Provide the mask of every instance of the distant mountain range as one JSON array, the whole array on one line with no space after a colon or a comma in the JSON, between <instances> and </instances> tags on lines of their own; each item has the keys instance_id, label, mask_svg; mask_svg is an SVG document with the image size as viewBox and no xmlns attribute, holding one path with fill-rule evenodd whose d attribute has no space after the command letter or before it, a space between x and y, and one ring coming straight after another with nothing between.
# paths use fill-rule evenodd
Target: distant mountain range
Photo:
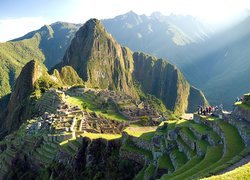
<instances>
[{"instance_id":1,"label":"distant mountain range","mask_svg":"<svg viewBox=\"0 0 250 180\"><path fill-rule=\"evenodd\" d=\"M191 47L191 49L194 44L198 44L207 40L213 33L212 29L208 25L204 24L196 18L189 16L175 15L165 16L158 12L152 13L151 16L142 15L138 15L132 11L125 14L115 17L116 18L102 20L105 27L122 45L130 47L133 51L141 51L156 55L156 56L161 57L168 58L170 62L176 64L180 67L185 65L189 59L188 58L184 59L181 57L185 55L189 56L190 52L186 51L187 47Z\"/></svg>"},{"instance_id":2,"label":"distant mountain range","mask_svg":"<svg viewBox=\"0 0 250 180\"><path fill-rule=\"evenodd\" d=\"M159 13L154 13L150 16L142 15L138 15L132 11L118 17L102 20L104 26L121 45L127 46L134 51L140 51L152 54L156 56L168 59L170 63L175 64L179 67L187 79L194 85L203 90L212 104L218 104L223 103L226 107L230 107L234 99L250 89L248 72L250 64L248 60L249 54L249 17L223 32L216 33L208 25L193 17L176 15L165 16ZM81 25L61 22L57 22L50 25L45 25L41 29L31 32L20 38L4 43L0 43L0 68L1 72L0 79L0 97L6 97L1 99L0 104L9 98L5 96L10 93L15 80L19 74L23 65L33 58L43 62L50 69L61 61L65 52L76 32Z\"/></svg>"},{"instance_id":3,"label":"distant mountain range","mask_svg":"<svg viewBox=\"0 0 250 180\"><path fill-rule=\"evenodd\" d=\"M249 75L250 65L249 61L250 53L249 49L250 47L250 19L248 10L245 18L240 22L221 32L217 33L206 24L191 16L175 16L177 15L164 16L159 13L154 13L150 16L138 15L133 12L118 16L111 19L103 20L104 25L111 34L122 44L132 48L132 50L142 51L153 54L159 57L168 58L171 63L175 64L179 67L190 82L197 87L202 89L211 104L224 104L227 108L231 108L232 103L236 97L250 90L250 79Z\"/></svg>"}]
</instances>

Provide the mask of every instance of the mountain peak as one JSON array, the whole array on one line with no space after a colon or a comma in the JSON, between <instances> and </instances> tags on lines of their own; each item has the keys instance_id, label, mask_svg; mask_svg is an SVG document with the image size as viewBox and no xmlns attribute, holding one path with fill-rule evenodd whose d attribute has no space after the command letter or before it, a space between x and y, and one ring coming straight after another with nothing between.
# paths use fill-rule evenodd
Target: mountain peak
<instances>
[{"instance_id":1,"label":"mountain peak","mask_svg":"<svg viewBox=\"0 0 250 180\"><path fill-rule=\"evenodd\" d=\"M25 99L32 93L36 80L40 78L43 74L44 68L38 61L32 60L31 60L24 66L20 74L15 83L14 88L11 95L10 100L7 107L6 121L6 127L8 130L12 130L17 128L20 124L18 123L22 123L23 116L22 111L22 104ZM16 117L12 116L14 111L17 115Z\"/></svg>"},{"instance_id":2,"label":"mountain peak","mask_svg":"<svg viewBox=\"0 0 250 180\"><path fill-rule=\"evenodd\" d=\"M149 16L155 18L163 17L164 16L161 12L157 11L155 12L154 12Z\"/></svg>"},{"instance_id":3,"label":"mountain peak","mask_svg":"<svg viewBox=\"0 0 250 180\"><path fill-rule=\"evenodd\" d=\"M134 92L133 88L132 74L127 72L133 72L132 53L126 48L121 47L105 29L100 21L96 19L90 19L82 26L76 34L64 56L62 64L58 67L62 67L68 65L74 68L80 77L85 81L88 86L92 87L96 87L102 89L108 89L121 91L132 96Z\"/></svg>"},{"instance_id":4,"label":"mountain peak","mask_svg":"<svg viewBox=\"0 0 250 180\"><path fill-rule=\"evenodd\" d=\"M106 32L100 20L94 18L89 20L79 29L79 30L76 34L75 38L76 37L77 38L85 36L91 36L96 37L97 35L98 34L102 32Z\"/></svg>"},{"instance_id":5,"label":"mountain peak","mask_svg":"<svg viewBox=\"0 0 250 180\"><path fill-rule=\"evenodd\" d=\"M89 19L85 24L85 26L92 25L97 25L101 24L100 20L99 20L95 18L91 18L93 19Z\"/></svg>"}]
</instances>

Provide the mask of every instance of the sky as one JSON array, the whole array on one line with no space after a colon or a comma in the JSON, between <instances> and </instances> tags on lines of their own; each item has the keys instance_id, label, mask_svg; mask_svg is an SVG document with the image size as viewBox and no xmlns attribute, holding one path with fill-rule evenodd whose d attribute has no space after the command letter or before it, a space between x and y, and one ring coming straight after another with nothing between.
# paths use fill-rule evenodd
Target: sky
<instances>
[{"instance_id":1,"label":"sky","mask_svg":"<svg viewBox=\"0 0 250 180\"><path fill-rule=\"evenodd\" d=\"M131 10L138 14L144 14L149 15L153 12L158 11L165 15L173 14L190 15L198 17L209 23L215 23L219 24L231 20L233 15L245 9L250 9L250 0L175 0L0 0L0 42L4 42L14 38L22 36L30 31L38 29L45 24L50 24L57 21L60 21L76 23L82 23L91 18L103 19L108 18L112 18L118 15L124 14Z\"/></svg>"}]
</instances>

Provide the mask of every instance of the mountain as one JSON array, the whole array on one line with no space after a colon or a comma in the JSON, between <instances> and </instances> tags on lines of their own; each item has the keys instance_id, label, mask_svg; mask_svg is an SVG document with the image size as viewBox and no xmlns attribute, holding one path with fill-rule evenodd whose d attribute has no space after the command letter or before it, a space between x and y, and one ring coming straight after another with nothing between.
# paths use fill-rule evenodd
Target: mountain
<instances>
[{"instance_id":1,"label":"mountain","mask_svg":"<svg viewBox=\"0 0 250 180\"><path fill-rule=\"evenodd\" d=\"M197 48L197 53L194 57L192 63L182 69L187 78L191 82L196 86L201 88L207 96L210 102L214 104L222 103L228 108L232 108L231 103L238 97L245 92L249 91L250 87L249 83L250 81L249 73L250 71L250 63L249 59L250 55L249 51L250 47L250 33L248 29L250 28L250 16L249 16L234 26L220 33L210 37L210 39L205 42L200 44Z\"/></svg>"},{"instance_id":2,"label":"mountain","mask_svg":"<svg viewBox=\"0 0 250 180\"><path fill-rule=\"evenodd\" d=\"M201 92L190 86L178 69L166 61L161 59L157 60L155 57L136 52L134 53L127 48L120 46L111 35L107 33L100 21L95 19L91 19L85 23L85 25L79 29L66 52L62 62L56 67L59 69L65 65L72 66L79 75L86 83L87 86L104 89L117 90L133 97L137 97L134 84L135 80L139 82L144 92L155 95L155 96L163 101L167 108L177 113L182 113L186 111L195 111L198 104L206 104L205 98ZM196 95L191 96L191 92Z\"/></svg>"},{"instance_id":3,"label":"mountain","mask_svg":"<svg viewBox=\"0 0 250 180\"><path fill-rule=\"evenodd\" d=\"M68 66L63 67L60 71L55 70L52 75L49 75L46 67L40 61L36 60L31 60L23 67L21 72L16 81L14 87L7 105L0 114L0 128L4 129L4 131L9 133L15 130L17 130L22 123L26 122L27 119L37 115L45 113L38 105L39 104L39 100L43 94L51 88L61 89L69 86L83 84L82 80L77 74L73 68ZM51 102L55 101L55 97L50 96L48 101L45 102L46 106L49 106Z\"/></svg>"},{"instance_id":4,"label":"mountain","mask_svg":"<svg viewBox=\"0 0 250 180\"><path fill-rule=\"evenodd\" d=\"M68 65L73 67L79 75L86 83L86 85L103 89L111 89L121 91L136 98L134 86L133 85L132 73L134 69L133 61L132 56L132 52L127 48L121 47L104 28L99 20L92 19L87 22L84 26L79 29L66 52L62 62L60 66Z\"/></svg>"},{"instance_id":5,"label":"mountain","mask_svg":"<svg viewBox=\"0 0 250 180\"><path fill-rule=\"evenodd\" d=\"M194 17L177 15L164 16L159 13L153 13L151 16L139 15L133 12L129 12L111 19L104 19L103 23L105 27L122 45L127 46L134 50L142 51L153 54L159 57L167 58L170 62L178 66L189 82L202 90L208 99L213 104L222 104L227 108L232 108L231 103L239 96L250 89L249 83L250 81L248 74L249 70L249 42L250 35L248 30L250 25L249 14L249 12L243 12L245 19L242 17L239 22L231 25L222 31L216 32L207 25L203 23Z\"/></svg>"},{"instance_id":6,"label":"mountain","mask_svg":"<svg viewBox=\"0 0 250 180\"><path fill-rule=\"evenodd\" d=\"M0 72L1 70L0 79L0 99L10 93L15 81L24 65L31 60L34 59L38 60L44 63L49 69L55 65L60 62L69 44L75 33L78 29L80 25L68 23L61 22L57 22L50 25L46 25L42 27L38 30L31 32L21 37L5 43L0 43Z\"/></svg>"},{"instance_id":7,"label":"mountain","mask_svg":"<svg viewBox=\"0 0 250 180\"><path fill-rule=\"evenodd\" d=\"M198 20L198 19L191 16L173 15L165 16L158 12L152 13L152 16L139 15L131 11L123 15L116 16L115 18L102 20L104 26L117 40L121 44L130 48L134 51L141 51L146 52L150 54L156 55L159 57L168 58L171 63L176 64L180 68L184 66L190 59L182 57L187 57L193 53L187 50L187 47L192 48L194 44L198 44L206 40L213 34L213 30L207 25Z\"/></svg>"},{"instance_id":8,"label":"mountain","mask_svg":"<svg viewBox=\"0 0 250 180\"><path fill-rule=\"evenodd\" d=\"M0 127L4 127L9 131L18 129L21 123L23 123L27 118L29 110L26 109L31 108L30 103L27 99L34 89L35 82L43 75L44 67L36 61L32 60L25 65L22 70L16 81L12 92L6 109L0 118L2 122Z\"/></svg>"},{"instance_id":9,"label":"mountain","mask_svg":"<svg viewBox=\"0 0 250 180\"><path fill-rule=\"evenodd\" d=\"M142 53L135 52L133 55L135 69L134 74L135 79L141 84L143 90L148 93L154 95L163 101L167 108L174 110L174 112L178 114L182 113L186 111L192 112L196 110L197 105L201 105L206 104L205 98L202 92L194 87L189 85L189 84L185 79L181 72L174 66L169 63L165 60L156 58Z\"/></svg>"},{"instance_id":10,"label":"mountain","mask_svg":"<svg viewBox=\"0 0 250 180\"><path fill-rule=\"evenodd\" d=\"M0 136L0 179L77 179L81 177L88 179L197 179L209 177L236 166L242 165L249 154L250 139L249 128L250 117L249 106L250 94L245 94L243 100L234 104L235 110L231 113L225 112L220 108L212 111L212 113L194 114L193 120L180 117L178 116L185 111L194 108L199 104L206 104L206 100L201 91L189 85L180 71L166 60L157 58L141 52L133 52L126 47L122 47L104 28L100 21L95 19L89 19L77 32L66 52L62 61L49 71L40 60L31 60L22 69L20 74L16 80L8 105L0 116L1 123ZM249 165L234 173L240 178L249 176L249 172L245 172ZM168 111L163 103L175 113Z\"/></svg>"}]
</instances>

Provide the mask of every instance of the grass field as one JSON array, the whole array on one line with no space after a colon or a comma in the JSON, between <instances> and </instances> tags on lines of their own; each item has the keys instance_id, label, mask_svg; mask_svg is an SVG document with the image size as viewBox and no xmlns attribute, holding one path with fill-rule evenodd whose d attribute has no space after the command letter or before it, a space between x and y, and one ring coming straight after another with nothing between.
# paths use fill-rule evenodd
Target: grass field
<instances>
[{"instance_id":1,"label":"grass field","mask_svg":"<svg viewBox=\"0 0 250 180\"><path fill-rule=\"evenodd\" d=\"M87 110L90 112L94 112L98 115L100 115L108 119L110 119L120 121L127 121L128 119L120 114L115 112L106 111L106 109L102 109L97 106L94 102L87 98L82 97L70 96L72 97L68 97L66 100L68 103L74 106L78 106L82 109L84 109L84 107L87 107Z\"/></svg>"},{"instance_id":2,"label":"grass field","mask_svg":"<svg viewBox=\"0 0 250 180\"><path fill-rule=\"evenodd\" d=\"M157 127L153 126L151 127L129 127L124 130L126 132L130 135L136 137L138 137L145 140L151 140L155 133Z\"/></svg>"}]
</instances>

